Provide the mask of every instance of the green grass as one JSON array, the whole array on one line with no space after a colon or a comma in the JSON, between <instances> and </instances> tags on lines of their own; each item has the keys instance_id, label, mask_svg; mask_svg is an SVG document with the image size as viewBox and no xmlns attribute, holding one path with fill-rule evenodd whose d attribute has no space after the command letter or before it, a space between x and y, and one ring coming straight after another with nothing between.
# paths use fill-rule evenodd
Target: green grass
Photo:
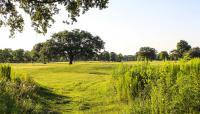
<instances>
[{"instance_id":1,"label":"green grass","mask_svg":"<svg viewBox=\"0 0 200 114\"><path fill-rule=\"evenodd\" d=\"M118 67L115 71L113 75L113 80L120 100L128 103L130 107L129 113L134 114L199 114L200 112L200 59L194 59L190 61L185 61L181 60L181 61L174 63L169 62L165 62L141 63L135 64L132 66L122 65Z\"/></svg>"},{"instance_id":2,"label":"green grass","mask_svg":"<svg viewBox=\"0 0 200 114\"><path fill-rule=\"evenodd\" d=\"M199 102L200 92L199 80L200 64L200 59L195 59L189 62L180 61L178 62L162 62L156 61L147 63L141 62L126 62L122 63L108 62L77 62L72 65L65 63L56 63L42 64L38 63L18 64L11 64L12 70L12 76L30 76L37 84L40 89L37 93L37 102L35 102L33 98L31 103L40 104L40 107L47 107L44 111L49 113L80 114L133 114L138 113L143 114L150 113L154 114L159 113L198 113L200 104ZM23 89L23 83L22 85L22 91Z\"/></svg>"},{"instance_id":3,"label":"green grass","mask_svg":"<svg viewBox=\"0 0 200 114\"><path fill-rule=\"evenodd\" d=\"M19 75L23 74L31 77L38 83L43 87L48 89L54 93L63 96L61 99L55 99L51 98L47 101L52 109L55 111L68 114L120 114L125 113L128 107L126 103L119 101L115 91L114 86L111 80L112 76L113 69L121 63L116 63L94 62L78 62L72 65L68 65L67 63L59 63L41 64L37 63L31 64L13 64L11 65L14 71ZM131 62L126 64L132 64Z\"/></svg>"}]
</instances>

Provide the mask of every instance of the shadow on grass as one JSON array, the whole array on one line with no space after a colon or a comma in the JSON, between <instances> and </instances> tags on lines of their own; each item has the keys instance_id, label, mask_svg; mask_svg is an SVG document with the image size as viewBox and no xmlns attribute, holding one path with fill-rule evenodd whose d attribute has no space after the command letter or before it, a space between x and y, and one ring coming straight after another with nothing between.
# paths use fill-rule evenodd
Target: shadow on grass
<instances>
[{"instance_id":1,"label":"shadow on grass","mask_svg":"<svg viewBox=\"0 0 200 114\"><path fill-rule=\"evenodd\" d=\"M71 99L70 97L56 94L52 91L49 89L43 87L39 87L38 91L37 92L37 99L38 103L42 104L45 109L44 110L45 113L52 114L61 114L60 109L61 111L60 106L69 104L70 102L71 104ZM65 109L65 111L71 111L71 109Z\"/></svg>"},{"instance_id":2,"label":"shadow on grass","mask_svg":"<svg viewBox=\"0 0 200 114\"><path fill-rule=\"evenodd\" d=\"M110 75L107 73L101 72L97 72L93 71L95 72L89 72L89 74L100 75Z\"/></svg>"}]
</instances>

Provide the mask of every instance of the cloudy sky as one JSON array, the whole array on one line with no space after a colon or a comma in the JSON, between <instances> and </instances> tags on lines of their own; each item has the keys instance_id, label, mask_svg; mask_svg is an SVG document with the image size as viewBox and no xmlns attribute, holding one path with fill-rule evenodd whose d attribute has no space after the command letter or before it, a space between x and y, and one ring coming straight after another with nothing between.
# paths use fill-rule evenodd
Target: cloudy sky
<instances>
[{"instance_id":1,"label":"cloudy sky","mask_svg":"<svg viewBox=\"0 0 200 114\"><path fill-rule=\"evenodd\" d=\"M194 46L200 46L200 0L110 0L109 6L107 9L103 10L92 9L84 15L82 15L78 18L78 22L72 25L67 25L62 23L62 20L67 17L65 12L61 12L60 15L56 16L55 18L57 22L50 28L45 36L37 34L31 27L30 19L24 14L25 17L27 17L25 21L26 25L23 33L18 33L14 39L9 39L9 32L7 28L0 28L1 37L0 44L0 48L10 48L15 49L22 48L27 50L31 50L33 45L39 42L45 41L45 40L50 38L53 33L64 30L70 30L78 28L91 32L94 35L98 35L106 42L105 46L106 50L124 54L134 54L140 47L145 46L149 46L155 48L159 51L165 50L169 51L175 48L178 41L182 39L188 41L190 45Z\"/></svg>"}]
</instances>

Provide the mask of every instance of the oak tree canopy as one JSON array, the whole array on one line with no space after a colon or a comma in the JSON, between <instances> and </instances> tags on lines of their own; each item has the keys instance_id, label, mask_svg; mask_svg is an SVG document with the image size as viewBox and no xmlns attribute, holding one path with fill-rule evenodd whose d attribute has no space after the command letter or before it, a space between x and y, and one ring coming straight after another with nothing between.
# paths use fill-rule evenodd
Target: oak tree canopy
<instances>
[{"instance_id":1,"label":"oak tree canopy","mask_svg":"<svg viewBox=\"0 0 200 114\"><path fill-rule=\"evenodd\" d=\"M92 8L97 8L101 10L102 9L107 8L107 5L109 0L0 0L0 27L4 26L9 27L10 31L10 36L14 36L15 32L22 32L24 27L24 19L22 15L23 11L24 12L29 15L32 23L32 26L37 33L41 33L43 34L47 33L47 28L51 27L54 22L56 21L54 18L55 15L59 14L60 10L60 7L64 7L67 13L66 19L62 21L66 23L72 22L70 23L72 23L77 21L77 17L81 14L83 14L87 11Z\"/></svg>"}]
</instances>

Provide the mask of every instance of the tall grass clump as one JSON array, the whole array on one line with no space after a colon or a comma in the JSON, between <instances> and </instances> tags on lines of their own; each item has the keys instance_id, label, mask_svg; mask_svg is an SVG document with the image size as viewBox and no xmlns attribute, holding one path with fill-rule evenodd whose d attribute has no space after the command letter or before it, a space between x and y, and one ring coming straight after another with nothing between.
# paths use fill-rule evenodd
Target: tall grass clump
<instances>
[{"instance_id":1,"label":"tall grass clump","mask_svg":"<svg viewBox=\"0 0 200 114\"><path fill-rule=\"evenodd\" d=\"M19 76L14 78L14 76L11 76L11 67L8 65L3 65L1 66L0 67L0 109L0 114L35 114L48 113L44 111L46 108L42 104L40 100L40 96L38 95L39 87L31 78L22 78Z\"/></svg>"},{"instance_id":2,"label":"tall grass clump","mask_svg":"<svg viewBox=\"0 0 200 114\"><path fill-rule=\"evenodd\" d=\"M187 114L189 113L196 114L200 113L200 59L194 59L188 62L182 61L176 63L164 62L159 64L147 63L139 63L135 65L131 66L125 66L123 65L116 69L113 75L113 78L119 99L126 102L130 105L130 113L137 113L146 114L144 113L159 114L161 113L166 114Z\"/></svg>"},{"instance_id":3,"label":"tall grass clump","mask_svg":"<svg viewBox=\"0 0 200 114\"><path fill-rule=\"evenodd\" d=\"M9 65L1 65L0 68L0 76L5 79L7 80L11 80L11 66Z\"/></svg>"}]
</instances>

